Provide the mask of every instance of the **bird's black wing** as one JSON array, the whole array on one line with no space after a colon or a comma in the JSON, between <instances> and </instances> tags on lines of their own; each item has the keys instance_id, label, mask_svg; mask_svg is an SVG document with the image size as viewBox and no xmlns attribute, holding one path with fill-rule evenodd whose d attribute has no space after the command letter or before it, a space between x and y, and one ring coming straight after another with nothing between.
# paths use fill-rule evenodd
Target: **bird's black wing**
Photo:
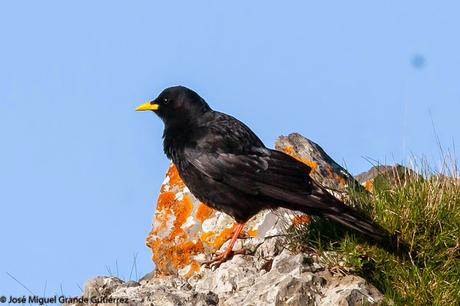
<instances>
[{"instance_id":1,"label":"bird's black wing","mask_svg":"<svg viewBox=\"0 0 460 306\"><path fill-rule=\"evenodd\" d=\"M239 192L265 199L269 203L289 202L304 203L306 196L312 194L312 182L309 176L311 168L284 153L266 148L258 137L245 125L233 117L220 113L214 112L212 117L206 119L203 125L204 135L198 139L193 147L184 148L184 156L187 160L201 175L227 186Z\"/></svg>"},{"instance_id":2,"label":"bird's black wing","mask_svg":"<svg viewBox=\"0 0 460 306\"><path fill-rule=\"evenodd\" d=\"M234 189L250 195L263 197L268 199L273 198L272 202L287 201L291 198L295 198L296 202L305 200L305 196L311 194L312 189L309 174L310 168L306 165L283 153L273 150L265 149L265 151L257 152L250 154L214 153L204 153L200 151L192 150L186 150L187 159L200 174Z\"/></svg>"},{"instance_id":3,"label":"bird's black wing","mask_svg":"<svg viewBox=\"0 0 460 306\"><path fill-rule=\"evenodd\" d=\"M358 231L374 239L380 240L388 234L385 230L354 209L344 204L313 182L308 175L310 168L286 154L273 150L269 150L269 154L238 155L221 153L203 154L198 155L190 151L188 153L195 159L191 162L198 172L209 179L229 187L237 193L242 193L265 203L263 208L276 207L283 207L296 210L315 215L323 215Z\"/></svg>"}]
</instances>

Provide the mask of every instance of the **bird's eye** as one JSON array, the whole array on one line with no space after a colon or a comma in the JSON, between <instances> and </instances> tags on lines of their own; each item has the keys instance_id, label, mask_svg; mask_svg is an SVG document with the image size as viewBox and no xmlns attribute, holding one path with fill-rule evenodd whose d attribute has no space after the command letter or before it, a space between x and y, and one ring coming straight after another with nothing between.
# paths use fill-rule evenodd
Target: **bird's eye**
<instances>
[{"instance_id":1,"label":"bird's eye","mask_svg":"<svg viewBox=\"0 0 460 306\"><path fill-rule=\"evenodd\" d=\"M168 104L169 102L168 98L164 98L164 104Z\"/></svg>"}]
</instances>

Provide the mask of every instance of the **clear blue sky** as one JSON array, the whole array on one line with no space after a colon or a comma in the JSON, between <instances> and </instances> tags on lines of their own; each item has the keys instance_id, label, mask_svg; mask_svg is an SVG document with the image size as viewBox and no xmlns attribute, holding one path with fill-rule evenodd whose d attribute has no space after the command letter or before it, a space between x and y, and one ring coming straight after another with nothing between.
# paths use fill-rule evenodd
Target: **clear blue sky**
<instances>
[{"instance_id":1,"label":"clear blue sky","mask_svg":"<svg viewBox=\"0 0 460 306\"><path fill-rule=\"evenodd\" d=\"M135 254L139 276L151 270L150 252L143 241L150 229L157 195L168 162L162 151L162 123L151 114L133 112L138 104L154 97L165 87L180 84L194 88L216 109L232 114L245 122L270 146L279 134L297 131L319 143L337 162L346 163L352 174L366 170L371 165L363 157L385 162L404 162L410 154L427 156L435 164L439 156L432 120L442 144L447 147L460 143L460 17L460 3L456 1L240 1L2 1L0 5L0 210L0 294L29 294L5 273L10 273L36 294L54 293L77 294L84 281L91 277L108 273L106 266L114 273L128 279Z\"/></svg>"}]
</instances>

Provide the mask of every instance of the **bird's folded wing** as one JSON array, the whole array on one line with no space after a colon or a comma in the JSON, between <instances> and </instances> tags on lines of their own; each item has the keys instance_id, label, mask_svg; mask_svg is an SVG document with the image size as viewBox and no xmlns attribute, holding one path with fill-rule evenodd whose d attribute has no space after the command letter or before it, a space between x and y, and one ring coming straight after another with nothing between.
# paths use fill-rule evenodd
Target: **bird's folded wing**
<instances>
[{"instance_id":1,"label":"bird's folded wing","mask_svg":"<svg viewBox=\"0 0 460 306\"><path fill-rule=\"evenodd\" d=\"M262 196L276 200L291 201L304 201L306 195L310 195L312 190L311 179L309 175L311 168L288 155L278 151L268 149L266 153L255 152L251 154L209 153L204 154L190 149L186 154L188 160L200 174L222 183L239 191L253 195Z\"/></svg>"}]
</instances>

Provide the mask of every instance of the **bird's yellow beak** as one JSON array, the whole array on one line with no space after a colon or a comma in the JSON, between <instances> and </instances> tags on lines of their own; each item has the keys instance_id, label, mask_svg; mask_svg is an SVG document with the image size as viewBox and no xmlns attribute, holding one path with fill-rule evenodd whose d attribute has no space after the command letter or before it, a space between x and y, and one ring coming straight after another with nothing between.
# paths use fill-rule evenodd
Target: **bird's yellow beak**
<instances>
[{"instance_id":1,"label":"bird's yellow beak","mask_svg":"<svg viewBox=\"0 0 460 306\"><path fill-rule=\"evenodd\" d=\"M158 104L151 102L147 102L141 105L136 108L136 111L143 111L150 110L154 111L159 109L159 104Z\"/></svg>"}]
</instances>

